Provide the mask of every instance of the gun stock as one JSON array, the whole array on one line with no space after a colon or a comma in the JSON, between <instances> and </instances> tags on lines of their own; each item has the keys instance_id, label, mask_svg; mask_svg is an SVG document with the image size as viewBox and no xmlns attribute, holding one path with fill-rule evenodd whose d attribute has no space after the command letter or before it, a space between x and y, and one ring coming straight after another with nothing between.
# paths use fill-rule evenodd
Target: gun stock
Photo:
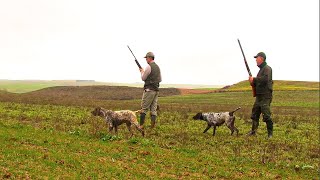
<instances>
[{"instance_id":1,"label":"gun stock","mask_svg":"<svg viewBox=\"0 0 320 180\"><path fill-rule=\"evenodd\" d=\"M244 53L240 42L238 38L238 43L240 47L244 60L245 65L248 73L250 77L251 76L252 76L251 72L246 59ZM252 87L253 97L256 97L256 89L253 84L250 83L251 87Z\"/></svg>"}]
</instances>

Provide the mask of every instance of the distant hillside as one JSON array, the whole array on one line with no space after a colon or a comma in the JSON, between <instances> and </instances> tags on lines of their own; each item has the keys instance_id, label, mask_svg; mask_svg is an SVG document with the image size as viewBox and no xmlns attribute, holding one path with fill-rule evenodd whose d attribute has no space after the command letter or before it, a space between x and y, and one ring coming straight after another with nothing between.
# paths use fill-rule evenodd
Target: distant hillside
<instances>
[{"instance_id":1,"label":"distant hillside","mask_svg":"<svg viewBox=\"0 0 320 180\"><path fill-rule=\"evenodd\" d=\"M123 83L103 82L99 82L92 80L54 80L50 81L40 80L0 80L0 90L9 92L18 93L24 93L39 90L44 88L60 86L114 86L118 86L139 87L139 88L143 87L143 83ZM221 88L222 86L208 85L204 85L182 84L161 84L161 88L175 88L196 89L202 89L207 88L205 89Z\"/></svg>"},{"instance_id":2,"label":"distant hillside","mask_svg":"<svg viewBox=\"0 0 320 180\"><path fill-rule=\"evenodd\" d=\"M123 100L140 99L142 96L143 90L142 88L123 86L58 86L56 87L51 87L27 93L21 94L22 95L39 97L48 98L46 97L65 98L85 99L100 100ZM179 95L180 93L178 89L172 88L165 88L161 90L160 97L163 96Z\"/></svg>"},{"instance_id":3,"label":"distant hillside","mask_svg":"<svg viewBox=\"0 0 320 180\"><path fill-rule=\"evenodd\" d=\"M97 82L93 80L54 80L50 81L40 80L0 80L0 90L9 92L18 93L24 93L41 89L50 87L61 86L89 86L100 85L119 86L125 86L125 84L117 83L111 83Z\"/></svg>"},{"instance_id":4,"label":"distant hillside","mask_svg":"<svg viewBox=\"0 0 320 180\"><path fill-rule=\"evenodd\" d=\"M141 99L143 92L142 88L131 87L123 86L59 86L55 87L50 87L35 91L24 93L12 93L4 91L0 91L0 101L15 102L31 103L52 104L67 104L65 105L74 104L72 105L79 104L86 102L88 104L88 102L96 102L108 100L126 100ZM159 97L177 95L181 94L179 89L171 88L162 88ZM91 103L92 104L96 103Z\"/></svg>"},{"instance_id":5,"label":"distant hillside","mask_svg":"<svg viewBox=\"0 0 320 180\"><path fill-rule=\"evenodd\" d=\"M315 82L299 81L291 81L275 80L274 83L274 89L275 91L290 90L319 90L319 82ZM251 91L251 87L248 81L249 80L246 80L242 81L233 85L224 87L223 89L229 91Z\"/></svg>"},{"instance_id":6,"label":"distant hillside","mask_svg":"<svg viewBox=\"0 0 320 180\"><path fill-rule=\"evenodd\" d=\"M57 81L18 81L0 80L0 93L1 97L7 99L13 97L21 99L25 97L38 99L59 98L68 98L104 100L104 99L113 100L140 99L142 94L142 88L143 84L137 83L131 84L111 83L107 83L83 80ZM161 85L161 89L160 96L164 96L192 94L202 94L227 91L252 91L248 81L245 80L238 83L218 89L216 86L192 85ZM291 81L286 81L276 80L274 83L274 90L278 91L285 90L319 90L319 82ZM16 93L20 94L12 94L11 92Z\"/></svg>"}]
</instances>

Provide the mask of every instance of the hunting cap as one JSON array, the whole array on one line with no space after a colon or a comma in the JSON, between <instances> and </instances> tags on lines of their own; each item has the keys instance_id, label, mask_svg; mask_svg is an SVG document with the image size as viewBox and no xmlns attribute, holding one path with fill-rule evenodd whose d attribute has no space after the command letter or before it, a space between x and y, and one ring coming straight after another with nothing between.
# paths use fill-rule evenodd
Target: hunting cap
<instances>
[{"instance_id":1,"label":"hunting cap","mask_svg":"<svg viewBox=\"0 0 320 180\"><path fill-rule=\"evenodd\" d=\"M264 60L266 60L266 56L264 52L260 52L255 56L253 57L256 58L259 56L264 58Z\"/></svg>"},{"instance_id":2,"label":"hunting cap","mask_svg":"<svg viewBox=\"0 0 320 180\"><path fill-rule=\"evenodd\" d=\"M153 53L152 52L148 52L144 58L151 57L155 58L153 57L155 57Z\"/></svg>"}]
</instances>

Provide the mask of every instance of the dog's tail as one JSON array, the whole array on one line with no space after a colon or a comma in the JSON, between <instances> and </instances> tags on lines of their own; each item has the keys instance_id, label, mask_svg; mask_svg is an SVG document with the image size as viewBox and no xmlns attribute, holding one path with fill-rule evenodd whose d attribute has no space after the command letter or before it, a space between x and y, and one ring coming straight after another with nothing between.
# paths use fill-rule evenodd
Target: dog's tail
<instances>
[{"instance_id":1,"label":"dog's tail","mask_svg":"<svg viewBox=\"0 0 320 180\"><path fill-rule=\"evenodd\" d=\"M233 111L229 112L229 115L232 116L233 116L234 112L239 111L237 110L241 109L241 107L239 107Z\"/></svg>"},{"instance_id":2,"label":"dog's tail","mask_svg":"<svg viewBox=\"0 0 320 180\"><path fill-rule=\"evenodd\" d=\"M138 113L141 113L142 111L142 109L138 110L132 112ZM159 111L160 111L160 106L158 104L156 110Z\"/></svg>"}]
</instances>

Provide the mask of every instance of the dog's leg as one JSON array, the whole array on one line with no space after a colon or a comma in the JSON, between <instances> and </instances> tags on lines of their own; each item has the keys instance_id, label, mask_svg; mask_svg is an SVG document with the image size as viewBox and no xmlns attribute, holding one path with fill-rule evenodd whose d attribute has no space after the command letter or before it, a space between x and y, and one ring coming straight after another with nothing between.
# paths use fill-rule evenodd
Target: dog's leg
<instances>
[{"instance_id":1,"label":"dog's leg","mask_svg":"<svg viewBox=\"0 0 320 180\"><path fill-rule=\"evenodd\" d=\"M234 132L234 128L230 128L232 129L228 128L231 130L231 134L232 136Z\"/></svg>"},{"instance_id":2,"label":"dog's leg","mask_svg":"<svg viewBox=\"0 0 320 180\"><path fill-rule=\"evenodd\" d=\"M214 127L213 132L213 136L215 136L216 126L217 125L213 125L213 129Z\"/></svg>"},{"instance_id":3,"label":"dog's leg","mask_svg":"<svg viewBox=\"0 0 320 180\"><path fill-rule=\"evenodd\" d=\"M232 122L232 126L235 131L236 131L236 134L238 137L239 131L234 125L235 117Z\"/></svg>"},{"instance_id":4,"label":"dog's leg","mask_svg":"<svg viewBox=\"0 0 320 180\"><path fill-rule=\"evenodd\" d=\"M134 135L131 129L131 125L133 124L129 123L126 123L127 128L131 134L130 137L130 138Z\"/></svg>"},{"instance_id":5,"label":"dog's leg","mask_svg":"<svg viewBox=\"0 0 320 180\"><path fill-rule=\"evenodd\" d=\"M118 126L116 125L114 126L115 130L115 134L118 135Z\"/></svg>"},{"instance_id":6,"label":"dog's leg","mask_svg":"<svg viewBox=\"0 0 320 180\"><path fill-rule=\"evenodd\" d=\"M140 127L138 123L133 123L133 124L140 133L141 131L142 136L145 136L145 134L144 130L141 126Z\"/></svg>"},{"instance_id":7,"label":"dog's leg","mask_svg":"<svg viewBox=\"0 0 320 180\"><path fill-rule=\"evenodd\" d=\"M203 132L204 133L205 133L210 129L211 125L208 124L206 128Z\"/></svg>"},{"instance_id":8,"label":"dog's leg","mask_svg":"<svg viewBox=\"0 0 320 180\"><path fill-rule=\"evenodd\" d=\"M231 130L231 134L232 136L235 130L238 136L238 134L239 130L234 126L235 118L236 117L232 117L231 121L228 125L227 123L227 127Z\"/></svg>"},{"instance_id":9,"label":"dog's leg","mask_svg":"<svg viewBox=\"0 0 320 180\"><path fill-rule=\"evenodd\" d=\"M113 126L109 126L109 133L111 133L113 129Z\"/></svg>"},{"instance_id":10,"label":"dog's leg","mask_svg":"<svg viewBox=\"0 0 320 180\"><path fill-rule=\"evenodd\" d=\"M111 120L107 118L106 117L106 121L109 128L109 134L111 134L114 127L114 126Z\"/></svg>"},{"instance_id":11,"label":"dog's leg","mask_svg":"<svg viewBox=\"0 0 320 180\"><path fill-rule=\"evenodd\" d=\"M229 122L231 123L227 123L226 126L230 129L231 133L232 136L233 134L235 129L234 128L233 122Z\"/></svg>"},{"instance_id":12,"label":"dog's leg","mask_svg":"<svg viewBox=\"0 0 320 180\"><path fill-rule=\"evenodd\" d=\"M239 131L234 125L235 132L236 130L236 134L238 137Z\"/></svg>"}]
</instances>

